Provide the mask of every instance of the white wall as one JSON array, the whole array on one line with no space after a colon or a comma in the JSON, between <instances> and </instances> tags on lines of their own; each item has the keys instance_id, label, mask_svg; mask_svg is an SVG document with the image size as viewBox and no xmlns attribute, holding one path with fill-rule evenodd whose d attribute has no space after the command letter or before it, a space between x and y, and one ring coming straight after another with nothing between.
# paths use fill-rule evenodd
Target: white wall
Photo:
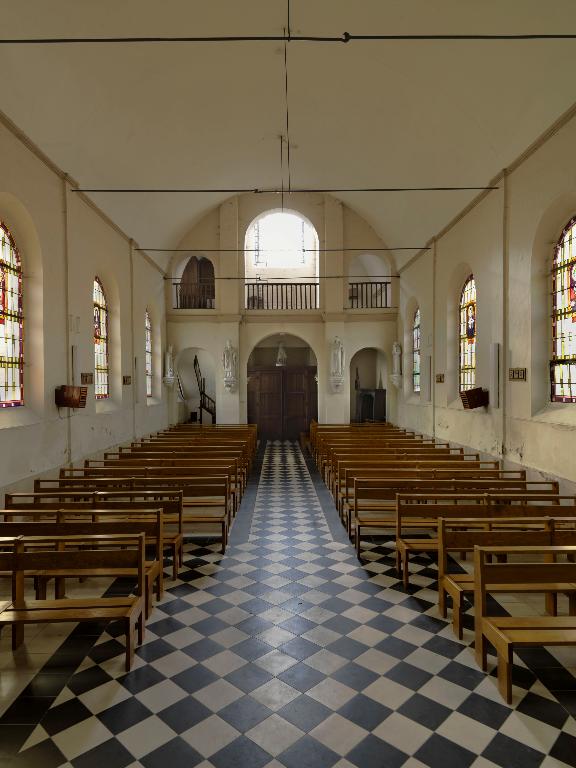
<instances>
[{"instance_id":1,"label":"white wall","mask_svg":"<svg viewBox=\"0 0 576 768\"><path fill-rule=\"evenodd\" d=\"M31 477L139 435L160 429L167 424L167 407L161 379L161 362L165 339L164 283L162 274L141 254L133 253L130 241L83 198L72 191L59 170L43 159L7 126L0 122L0 153L3 171L0 180L0 217L13 233L23 262L25 342L24 406L0 410L0 486L2 490ZM111 400L95 403L93 386L89 387L87 407L82 410L57 409L53 401L56 386L72 382L71 346L76 347L76 374L94 371L92 286L95 274L102 279L110 307L111 333ZM154 399L146 399L144 357L144 314L147 306L153 319ZM132 375L132 385L122 386L122 375Z\"/></svg>"},{"instance_id":2,"label":"white wall","mask_svg":"<svg viewBox=\"0 0 576 768\"><path fill-rule=\"evenodd\" d=\"M401 273L401 295L399 315L399 336L404 348L404 383L398 411L400 423L528 466L550 475L576 480L576 461L573 448L576 435L576 404L550 403L548 362L551 353L550 300L553 249L564 225L576 214L576 176L573 150L576 140L576 121L570 120L514 168L501 183L443 235ZM490 391L491 405L465 413L460 403L458 393L457 304L463 281L473 271L477 285L477 383ZM431 400L411 392L411 321L417 305L421 310L422 355L433 355L433 374L444 373L445 383L433 383ZM499 403L495 402L497 379L491 363L491 346L500 344ZM508 367L527 367L528 381L508 381Z\"/></svg>"}]
</instances>

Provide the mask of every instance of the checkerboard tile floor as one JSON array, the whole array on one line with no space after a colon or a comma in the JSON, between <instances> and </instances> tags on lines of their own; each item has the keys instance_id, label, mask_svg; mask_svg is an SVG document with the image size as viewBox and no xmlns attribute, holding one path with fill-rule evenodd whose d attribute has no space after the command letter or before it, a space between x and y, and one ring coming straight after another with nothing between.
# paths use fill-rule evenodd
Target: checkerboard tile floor
<instances>
[{"instance_id":1,"label":"checkerboard tile floor","mask_svg":"<svg viewBox=\"0 0 576 768\"><path fill-rule=\"evenodd\" d=\"M514 707L501 701L493 678L478 670L469 647L471 632L459 643L436 610L435 569L428 558L415 559L410 593L404 593L396 577L390 547L383 541L368 542L362 566L349 543L330 535L335 509L319 499L309 469L297 444L276 442L266 445L255 502L242 506L239 515L250 516L251 524L237 527L225 556L219 555L217 544L189 544L180 580L169 583L165 598L155 609L131 674L123 672L122 641L113 626L75 629L0 719L0 764L17 768L158 766L216 768L393 768L397 766L526 768L576 765L576 680L547 652L525 652L514 668Z\"/></svg>"}]
</instances>

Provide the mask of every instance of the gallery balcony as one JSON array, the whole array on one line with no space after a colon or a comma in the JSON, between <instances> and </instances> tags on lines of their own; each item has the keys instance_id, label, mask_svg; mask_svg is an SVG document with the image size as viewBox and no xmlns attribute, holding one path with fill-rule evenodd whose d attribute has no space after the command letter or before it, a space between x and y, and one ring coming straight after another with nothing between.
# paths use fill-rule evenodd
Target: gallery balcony
<instances>
[{"instance_id":1,"label":"gallery balcony","mask_svg":"<svg viewBox=\"0 0 576 768\"><path fill-rule=\"evenodd\" d=\"M315 282L267 282L258 281L245 283L245 308L249 310L315 310L319 308L319 284Z\"/></svg>"}]
</instances>

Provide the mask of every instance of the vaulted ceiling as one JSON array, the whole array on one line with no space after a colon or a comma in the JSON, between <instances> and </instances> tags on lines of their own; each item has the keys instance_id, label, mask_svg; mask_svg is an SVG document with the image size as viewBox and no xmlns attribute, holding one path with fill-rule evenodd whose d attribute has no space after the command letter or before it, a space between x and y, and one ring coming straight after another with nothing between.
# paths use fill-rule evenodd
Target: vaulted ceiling
<instances>
[{"instance_id":1,"label":"vaulted ceiling","mask_svg":"<svg viewBox=\"0 0 576 768\"><path fill-rule=\"evenodd\" d=\"M297 187L484 186L575 102L576 40L498 41L398 41L338 44L290 42L288 50L292 185ZM0 44L0 107L47 155L85 187L279 187L281 183L279 137L285 130L283 44L276 42L18 46ZM74 0L0 0L2 38L128 36L281 35L286 24L286 0L101 0L91 3ZM576 4L571 0L481 0L362 0L291 0L292 34L318 35L367 34L568 33L576 31ZM474 192L344 193L337 196L366 218L389 246L421 246L465 206L475 193ZM143 247L170 248L203 215L228 196L224 194L169 195L163 194L92 194L97 204Z\"/></svg>"}]
</instances>

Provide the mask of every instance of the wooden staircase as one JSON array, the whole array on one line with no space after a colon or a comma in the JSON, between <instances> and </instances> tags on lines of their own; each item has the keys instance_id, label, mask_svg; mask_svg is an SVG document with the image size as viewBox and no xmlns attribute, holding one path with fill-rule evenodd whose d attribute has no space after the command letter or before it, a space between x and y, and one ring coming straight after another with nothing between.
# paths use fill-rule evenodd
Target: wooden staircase
<instances>
[{"instance_id":1,"label":"wooden staircase","mask_svg":"<svg viewBox=\"0 0 576 768\"><path fill-rule=\"evenodd\" d=\"M199 420L202 425L203 421L203 411L205 411L212 416L212 423L216 425L216 404L213 398L206 394L205 387L205 379L202 375L198 359L195 354L193 366L200 395L200 405Z\"/></svg>"}]
</instances>

